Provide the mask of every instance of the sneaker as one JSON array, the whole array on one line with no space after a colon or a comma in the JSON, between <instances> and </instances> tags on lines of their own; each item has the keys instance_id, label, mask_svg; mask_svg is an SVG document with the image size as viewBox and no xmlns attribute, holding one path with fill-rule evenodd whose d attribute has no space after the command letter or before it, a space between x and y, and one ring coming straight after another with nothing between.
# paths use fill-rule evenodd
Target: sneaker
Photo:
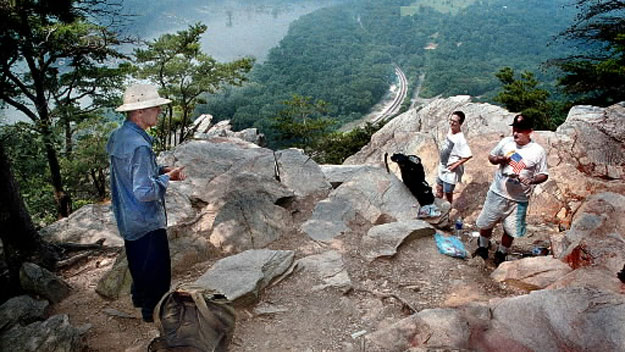
<instances>
[{"instance_id":1,"label":"sneaker","mask_svg":"<svg viewBox=\"0 0 625 352\"><path fill-rule=\"evenodd\" d=\"M495 265L498 266L503 262L506 260L506 254L503 253L499 251L496 251L494 255L494 260L493 260Z\"/></svg>"},{"instance_id":2,"label":"sneaker","mask_svg":"<svg viewBox=\"0 0 625 352\"><path fill-rule=\"evenodd\" d=\"M488 259L488 249L485 247L478 247L472 255L472 257L474 257L479 256L485 260Z\"/></svg>"},{"instance_id":3,"label":"sneaker","mask_svg":"<svg viewBox=\"0 0 625 352\"><path fill-rule=\"evenodd\" d=\"M142 308L143 304L142 300L136 299L133 295L132 300L133 306L137 308Z\"/></svg>"},{"instance_id":4,"label":"sneaker","mask_svg":"<svg viewBox=\"0 0 625 352\"><path fill-rule=\"evenodd\" d=\"M625 283L625 265L621 271L617 273L617 276L622 283Z\"/></svg>"}]
</instances>

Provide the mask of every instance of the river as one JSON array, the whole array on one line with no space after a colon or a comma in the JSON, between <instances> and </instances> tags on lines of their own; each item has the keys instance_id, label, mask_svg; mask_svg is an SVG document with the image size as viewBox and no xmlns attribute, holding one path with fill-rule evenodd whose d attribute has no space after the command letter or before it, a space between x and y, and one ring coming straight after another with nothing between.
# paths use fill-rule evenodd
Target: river
<instances>
[{"instance_id":1,"label":"river","mask_svg":"<svg viewBox=\"0 0 625 352\"><path fill-rule=\"evenodd\" d=\"M126 33L136 35L145 40L152 40L163 34L184 30L191 24L199 22L209 27L201 39L202 51L221 62L226 62L248 56L256 57L258 64L264 61L270 49L278 45L281 39L287 34L290 23L302 16L321 8L344 2L345 0L294 1L272 0L158 0L147 2L143 0L130 0L125 2L125 12L133 15L130 19L131 25L126 29ZM11 124L17 121L30 121L21 113L11 107L0 110L0 124Z\"/></svg>"},{"instance_id":2,"label":"river","mask_svg":"<svg viewBox=\"0 0 625 352\"><path fill-rule=\"evenodd\" d=\"M205 0L203 1L177 1L169 5L163 4L155 9L156 13L152 13L136 17L135 22L139 24L138 29L138 34L145 38L152 39L166 33L170 33L188 28L193 23L200 22L206 25L208 29L201 39L202 50L217 60L223 62L230 61L247 56L254 56L259 63L264 61L270 49L278 45L280 41L287 33L290 23L302 16L321 8L344 2L343 0L299 1L267 0L263 1L237 0ZM180 8L182 4L186 4L184 8ZM158 22L158 27L152 24Z\"/></svg>"}]
</instances>

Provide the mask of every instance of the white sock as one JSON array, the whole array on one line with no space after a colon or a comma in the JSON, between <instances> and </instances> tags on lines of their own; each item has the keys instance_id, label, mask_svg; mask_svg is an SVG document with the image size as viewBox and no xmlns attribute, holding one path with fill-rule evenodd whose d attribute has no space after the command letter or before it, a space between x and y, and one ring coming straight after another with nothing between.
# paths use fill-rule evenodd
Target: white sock
<instances>
[{"instance_id":1,"label":"white sock","mask_svg":"<svg viewBox=\"0 0 625 352\"><path fill-rule=\"evenodd\" d=\"M480 236L478 240L478 247L482 247L487 248L489 247L489 239L488 237Z\"/></svg>"},{"instance_id":2,"label":"white sock","mask_svg":"<svg viewBox=\"0 0 625 352\"><path fill-rule=\"evenodd\" d=\"M497 251L503 253L503 254L507 254L509 249L508 247L504 247L504 246L500 244L498 247Z\"/></svg>"}]
</instances>

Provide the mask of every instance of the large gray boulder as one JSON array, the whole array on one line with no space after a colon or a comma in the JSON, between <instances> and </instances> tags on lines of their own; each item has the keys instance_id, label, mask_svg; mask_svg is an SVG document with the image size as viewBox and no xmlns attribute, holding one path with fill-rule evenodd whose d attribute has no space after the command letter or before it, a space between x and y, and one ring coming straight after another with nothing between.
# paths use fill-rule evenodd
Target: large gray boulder
<instances>
[{"instance_id":1,"label":"large gray boulder","mask_svg":"<svg viewBox=\"0 0 625 352\"><path fill-rule=\"evenodd\" d=\"M491 278L497 282L504 282L515 287L530 291L547 287L572 271L572 269L565 263L550 256L527 257L519 260L502 262L491 274Z\"/></svg>"},{"instance_id":2,"label":"large gray boulder","mask_svg":"<svg viewBox=\"0 0 625 352\"><path fill-rule=\"evenodd\" d=\"M25 326L16 326L0 335L0 351L23 352L78 352L83 350L83 344L80 330L70 325L68 315L56 315L43 322L35 322Z\"/></svg>"},{"instance_id":3,"label":"large gray boulder","mask_svg":"<svg viewBox=\"0 0 625 352\"><path fill-rule=\"evenodd\" d=\"M47 300L36 300L29 296L25 295L21 295L8 300L0 306L0 332L9 329L18 324L22 325L26 325L39 320L44 320L46 309L50 306Z\"/></svg>"},{"instance_id":4,"label":"large gray boulder","mask_svg":"<svg viewBox=\"0 0 625 352\"><path fill-rule=\"evenodd\" d=\"M589 197L578 210L573 218L573 222L563 241L564 249L559 258L565 261L573 268L579 268L584 266L597 265L607 268L610 272L615 273L621 269L625 263L625 217L625 195L613 193L601 193Z\"/></svg>"},{"instance_id":5,"label":"large gray boulder","mask_svg":"<svg viewBox=\"0 0 625 352\"><path fill-rule=\"evenodd\" d=\"M212 199L204 208L199 219L192 228L195 232L207 238L214 247L225 253L236 253L248 249L255 249L262 248L279 238L290 230L292 220L291 213L279 205L294 196L293 192L274 179L250 172L239 173L227 173L216 178L211 182L210 188L205 192L207 199Z\"/></svg>"},{"instance_id":6,"label":"large gray boulder","mask_svg":"<svg viewBox=\"0 0 625 352\"><path fill-rule=\"evenodd\" d=\"M209 185L214 178L223 174L231 168L242 163L247 160L257 158L263 155L270 155L272 151L250 144L242 144L232 140L224 139L222 140L196 140L181 144L171 151L159 155L159 163L165 165L185 166L186 180L180 182L180 191L194 202L200 201L207 203L212 199L206 198L206 192L211 189Z\"/></svg>"},{"instance_id":7,"label":"large gray boulder","mask_svg":"<svg viewBox=\"0 0 625 352\"><path fill-rule=\"evenodd\" d=\"M483 333L472 347L480 350L495 351L504 349L510 351L598 351L625 351L625 296L589 288L576 287L556 290L539 290L526 295L504 299L491 306L492 316L491 326Z\"/></svg>"},{"instance_id":8,"label":"large gray boulder","mask_svg":"<svg viewBox=\"0 0 625 352\"><path fill-rule=\"evenodd\" d=\"M103 204L89 204L82 207L69 216L47 226L42 229L40 233L44 238L52 242L60 243L64 242L83 243L94 243L100 239L105 238L104 246L118 247L123 246L123 240L119 234L111 209L110 203Z\"/></svg>"},{"instance_id":9,"label":"large gray boulder","mask_svg":"<svg viewBox=\"0 0 625 352\"><path fill-rule=\"evenodd\" d=\"M46 269L35 264L26 262L21 266L19 275L21 287L26 291L33 293L43 297L54 303L58 303L71 294L71 289L70 285Z\"/></svg>"},{"instance_id":10,"label":"large gray boulder","mask_svg":"<svg viewBox=\"0 0 625 352\"><path fill-rule=\"evenodd\" d=\"M359 216L373 224L377 224L400 220L407 220L416 217L416 209L412 207L416 201L404 184L392 174L381 168L363 168L350 179L331 192L328 198L317 204L310 219L301 226L301 230L315 240L324 241L330 241L334 238L349 230L349 224Z\"/></svg>"},{"instance_id":11,"label":"large gray boulder","mask_svg":"<svg viewBox=\"0 0 625 352\"><path fill-rule=\"evenodd\" d=\"M612 292L580 287L570 287L562 289L534 291L527 295L494 300L486 304L471 304L452 309L431 309L422 311L381 330L371 333L366 337L369 342L367 350L376 351L392 351L401 352L413 348L427 350L442 348L449 350L465 349L480 351L621 351L625 350L625 296Z\"/></svg>"},{"instance_id":12,"label":"large gray boulder","mask_svg":"<svg viewBox=\"0 0 625 352\"><path fill-rule=\"evenodd\" d=\"M570 110L565 123L558 127L556 133L569 137L560 141L562 146L566 145L571 147L558 150L560 157L576 162L575 167L590 176L606 179L625 181L625 126L622 122L625 118L625 104L621 103L605 108L590 106L575 106Z\"/></svg>"},{"instance_id":13,"label":"large gray boulder","mask_svg":"<svg viewBox=\"0 0 625 352\"><path fill-rule=\"evenodd\" d=\"M293 263L294 251L260 249L258 250L249 250L220 260L192 284L192 286L224 294L230 300L236 305L242 306L256 302L262 290L270 284L272 280L289 269Z\"/></svg>"}]
</instances>

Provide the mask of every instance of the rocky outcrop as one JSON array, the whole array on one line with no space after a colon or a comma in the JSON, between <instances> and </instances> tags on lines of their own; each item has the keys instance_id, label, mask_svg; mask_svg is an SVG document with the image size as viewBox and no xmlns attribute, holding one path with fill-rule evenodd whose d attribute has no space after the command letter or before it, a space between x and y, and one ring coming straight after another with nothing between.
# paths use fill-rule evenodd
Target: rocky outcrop
<instances>
[{"instance_id":1,"label":"rocky outcrop","mask_svg":"<svg viewBox=\"0 0 625 352\"><path fill-rule=\"evenodd\" d=\"M566 122L556 132L536 131L532 136L548 151L550 180L535 189L529 213L530 231L525 239L514 242L530 246L547 239L545 221L560 223L563 232L550 237L553 255L505 262L488 277L489 263L447 258L451 263L429 260L436 252L435 242L424 238L435 233L431 225L417 219L417 201L402 182L396 164L385 165L384 153L419 154L424 164L429 182L433 185L438 157L437 144L447 132L449 113L461 109L468 115L464 128L475 158L467 164L463 183L458 186L453 211L446 202L436 202L446 216L428 221L436 227L461 215L469 229L480 210L495 169L486 160L489 152L503 136L511 134L509 124L514 114L492 105L472 102L466 95L445 99L437 99L419 110L411 110L391 121L372 137L372 142L341 165L318 165L299 149L272 151L220 132L205 140L191 140L160 156L161 164L186 166L187 181L172 182L166 198L169 219L168 230L174 275L208 259L217 260L193 285L223 293L241 307L262 300L263 290L275 283L265 294L274 295L285 287L314 292L320 314L349 312L341 327L359 332L379 329L367 335L367 350L410 351L444 348L491 351L500 350L623 350L623 287L614 274L625 264L623 155L622 104L606 108L575 107ZM115 231L108 204L86 207L72 217L45 230L60 241L92 242L104 236L108 245L116 244L113 237L105 237ZM130 279L124 257L121 253L112 270L105 274L96 290L106 297L115 298L128 291ZM285 314L302 303L292 296L282 301L273 298L258 314ZM491 297L513 293L498 290L494 281L533 292L527 295L487 301ZM440 308L424 310L404 319L397 302L413 311L434 302ZM449 282L438 279L436 285L410 276L416 273L450 278ZM217 131L224 126L207 121L197 123L197 131ZM471 270L483 271L476 281L464 282ZM394 255L403 250L414 250L420 257ZM424 296L438 291L437 299L420 303ZM611 150L602 154L590 149L600 145ZM334 344L332 348L348 350L348 344ZM482 286L488 287L481 293L469 294ZM471 247L475 238L463 238ZM324 310L327 297L330 308Z\"/></svg>"},{"instance_id":2,"label":"rocky outcrop","mask_svg":"<svg viewBox=\"0 0 625 352\"><path fill-rule=\"evenodd\" d=\"M574 351L620 351L625 349L625 343L622 337L625 332L625 298L621 295L589 288L576 287L556 290L539 290L526 295L502 299L488 304L470 304L454 309L431 309L422 311L387 328L374 332L366 337L369 342L367 350L376 351L405 351L411 348L424 348L465 349L483 351Z\"/></svg>"},{"instance_id":3,"label":"rocky outcrop","mask_svg":"<svg viewBox=\"0 0 625 352\"><path fill-rule=\"evenodd\" d=\"M559 258L566 262L573 268L595 265L604 267L614 273L620 270L625 262L625 220L623 216L625 212L625 195L613 193L602 193L590 196L580 207L573 218L573 224L563 240L564 249Z\"/></svg>"},{"instance_id":4,"label":"rocky outcrop","mask_svg":"<svg viewBox=\"0 0 625 352\"><path fill-rule=\"evenodd\" d=\"M572 216L585 198L592 194L603 192L625 193L625 148L622 121L625 111L625 104L616 104L607 108L580 106L572 108L565 122L555 132L536 131L532 137L547 150L550 178L547 182L536 187L529 211L529 216L539 221L559 222L568 228ZM365 164L381 166L384 162L384 153L416 154L420 157L425 168L428 182L434 184L438 159L437 142L442 141L448 130L448 116L455 110L464 110L467 118L462 128L475 157L466 164L464 181L456 189L455 207L461 211L461 216L470 222L477 217L495 169L487 160L488 153L502 137L510 135L512 129L508 126L515 114L493 105L482 103L472 103L470 96L457 96L444 99L436 99L419 110L411 110L395 118L372 136L371 142L360 151L346 160L344 164L353 165ZM391 162L390 167L399 178L399 169Z\"/></svg>"},{"instance_id":5,"label":"rocky outcrop","mask_svg":"<svg viewBox=\"0 0 625 352\"><path fill-rule=\"evenodd\" d=\"M256 128L250 128L235 132L233 131L229 120L221 121L213 124L213 116L209 114L202 114L193 123L192 128L193 134L193 138L198 139L210 139L216 137L222 137L237 138L258 145L264 145L264 135L259 133Z\"/></svg>"}]
</instances>

